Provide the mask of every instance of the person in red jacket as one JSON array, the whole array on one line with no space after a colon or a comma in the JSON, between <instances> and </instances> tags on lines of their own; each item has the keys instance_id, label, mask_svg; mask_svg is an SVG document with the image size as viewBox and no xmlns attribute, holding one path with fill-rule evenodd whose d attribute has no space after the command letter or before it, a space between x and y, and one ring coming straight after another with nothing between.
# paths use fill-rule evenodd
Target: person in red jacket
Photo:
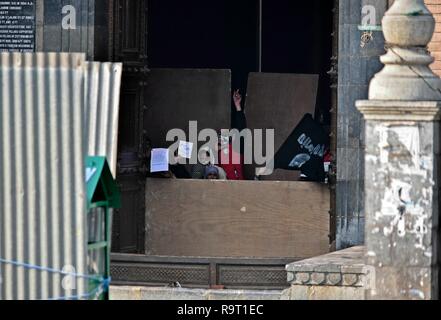
<instances>
[{"instance_id":1,"label":"person in red jacket","mask_svg":"<svg viewBox=\"0 0 441 320\"><path fill-rule=\"evenodd\" d=\"M226 173L228 180L244 180L243 169L244 158L240 150L234 150L232 141L230 137L223 136L219 132L219 141L218 145L219 151L219 165ZM233 128L239 130L239 132L246 128L246 120L244 112L242 108L242 97L238 89L233 93L233 98L235 110L233 121Z\"/></svg>"}]
</instances>

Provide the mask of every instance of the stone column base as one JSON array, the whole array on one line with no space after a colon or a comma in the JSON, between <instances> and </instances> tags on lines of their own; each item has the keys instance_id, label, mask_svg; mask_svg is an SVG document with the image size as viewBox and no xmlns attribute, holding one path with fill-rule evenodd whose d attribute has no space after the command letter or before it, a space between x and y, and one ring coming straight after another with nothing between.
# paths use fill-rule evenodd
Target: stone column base
<instances>
[{"instance_id":1,"label":"stone column base","mask_svg":"<svg viewBox=\"0 0 441 320\"><path fill-rule=\"evenodd\" d=\"M369 284L370 274L369 269L364 263L365 247L359 246L306 260L293 263L287 266L288 280L291 284L291 288L284 291L282 298L284 300L364 300L366 289Z\"/></svg>"}]
</instances>

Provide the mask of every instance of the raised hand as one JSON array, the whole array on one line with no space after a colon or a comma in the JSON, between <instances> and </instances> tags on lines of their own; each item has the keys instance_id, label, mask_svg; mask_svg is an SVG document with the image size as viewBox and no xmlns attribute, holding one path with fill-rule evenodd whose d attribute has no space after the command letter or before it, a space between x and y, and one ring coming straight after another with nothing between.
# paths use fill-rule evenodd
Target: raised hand
<instances>
[{"instance_id":1,"label":"raised hand","mask_svg":"<svg viewBox=\"0 0 441 320\"><path fill-rule=\"evenodd\" d=\"M240 91L239 89L234 92L233 97L234 104L236 108L237 111L241 111L242 109L241 103L242 101L242 94L241 96Z\"/></svg>"}]
</instances>

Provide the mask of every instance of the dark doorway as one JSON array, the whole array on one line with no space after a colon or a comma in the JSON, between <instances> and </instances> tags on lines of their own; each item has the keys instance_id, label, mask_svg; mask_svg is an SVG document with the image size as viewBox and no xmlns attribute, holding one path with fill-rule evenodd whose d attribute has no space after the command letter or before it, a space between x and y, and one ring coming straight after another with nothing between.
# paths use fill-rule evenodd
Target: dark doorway
<instances>
[{"instance_id":1,"label":"dark doorway","mask_svg":"<svg viewBox=\"0 0 441 320\"><path fill-rule=\"evenodd\" d=\"M263 49L262 60L262 72L292 73L318 74L320 78L316 116L325 125L330 125L330 118L329 114L331 94L331 86L330 79L327 73L331 69L332 41L331 35L333 26L332 14L333 0L319 0L299 1L279 0L273 1L263 0L263 36L262 45Z\"/></svg>"},{"instance_id":2,"label":"dark doorway","mask_svg":"<svg viewBox=\"0 0 441 320\"><path fill-rule=\"evenodd\" d=\"M262 52L262 63L261 67L263 72L320 74L320 85L316 116L325 126L330 124L329 114L331 94L329 77L326 72L330 70L332 50L332 17L333 0L294 1L290 0L262 0L262 6L260 10L260 1L256 0L235 1L231 0L213 1L195 0L189 1L159 0L149 0L148 31L148 59L150 68L224 68L232 70L232 87L246 91L248 74L259 70L259 43L261 38ZM262 15L262 37L259 36L259 21L260 11Z\"/></svg>"},{"instance_id":3,"label":"dark doorway","mask_svg":"<svg viewBox=\"0 0 441 320\"><path fill-rule=\"evenodd\" d=\"M226 68L232 70L232 88L240 88L244 94L247 87L248 74L259 70L259 44L262 45L261 67L263 72L292 73L312 73L321 75L316 116L325 126L330 124L331 95L330 82L327 71L331 69L333 18L333 0L294 1L290 0L214 0L210 1L196 0L185 1L167 0L111 0L109 4L110 19L109 23L110 33L109 43L111 60L124 62L123 83L121 93L121 110L118 154L118 181L121 187L123 208L115 212L113 239L113 251L125 253L143 253L145 233L145 177L147 172L145 151L148 132L144 119L149 106L145 96L150 68ZM262 25L262 38L258 29Z\"/></svg>"},{"instance_id":4,"label":"dark doorway","mask_svg":"<svg viewBox=\"0 0 441 320\"><path fill-rule=\"evenodd\" d=\"M206 68L233 69L232 86L245 89L248 72L256 71L258 66L257 47L258 6L256 0L234 1L230 0L212 1L199 0L185 1L163 0L149 0L148 48L149 58L149 68Z\"/></svg>"}]
</instances>

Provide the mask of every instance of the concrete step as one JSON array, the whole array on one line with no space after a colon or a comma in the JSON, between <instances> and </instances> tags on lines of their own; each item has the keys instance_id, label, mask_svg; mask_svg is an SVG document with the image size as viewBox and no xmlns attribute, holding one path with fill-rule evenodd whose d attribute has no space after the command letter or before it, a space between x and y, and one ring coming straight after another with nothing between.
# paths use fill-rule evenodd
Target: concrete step
<instances>
[{"instance_id":1,"label":"concrete step","mask_svg":"<svg viewBox=\"0 0 441 320\"><path fill-rule=\"evenodd\" d=\"M359 246L313 258L293 263L287 266L288 280L291 284L291 288L284 292L284 296L291 300L364 300L366 291L369 287L374 275L370 268L365 265L364 258L366 250L364 246Z\"/></svg>"},{"instance_id":2,"label":"concrete step","mask_svg":"<svg viewBox=\"0 0 441 320\"><path fill-rule=\"evenodd\" d=\"M181 288L155 287L114 286L111 286L110 291L110 299L113 300L193 300L280 300L282 297L282 290L216 290L195 289Z\"/></svg>"},{"instance_id":3,"label":"concrete step","mask_svg":"<svg viewBox=\"0 0 441 320\"><path fill-rule=\"evenodd\" d=\"M110 290L110 299L115 300L365 300L366 291L370 286L376 274L364 264L365 247L360 246L289 264L286 268L288 281L291 285L289 289L285 290L215 290L182 288L158 287L112 286Z\"/></svg>"}]
</instances>

